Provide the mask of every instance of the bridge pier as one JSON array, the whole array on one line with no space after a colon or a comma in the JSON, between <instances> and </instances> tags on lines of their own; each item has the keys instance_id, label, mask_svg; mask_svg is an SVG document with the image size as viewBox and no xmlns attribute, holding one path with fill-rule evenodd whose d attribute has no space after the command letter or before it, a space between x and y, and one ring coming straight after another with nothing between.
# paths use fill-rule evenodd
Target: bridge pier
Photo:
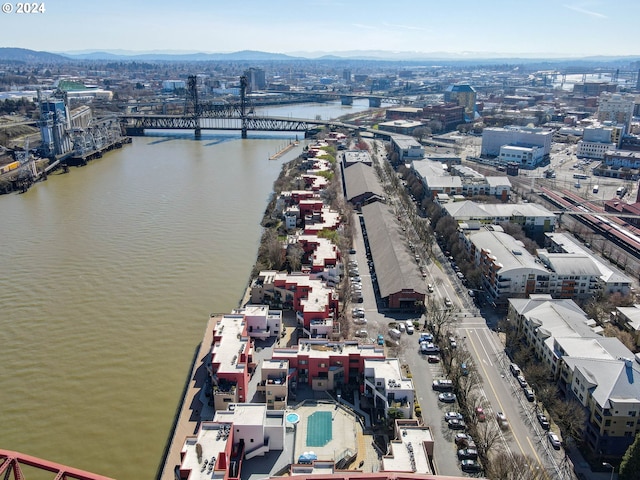
<instances>
[{"instance_id":1,"label":"bridge pier","mask_svg":"<svg viewBox=\"0 0 640 480\"><path fill-rule=\"evenodd\" d=\"M349 96L341 96L341 104L344 105L353 105L353 97Z\"/></svg>"},{"instance_id":2,"label":"bridge pier","mask_svg":"<svg viewBox=\"0 0 640 480\"><path fill-rule=\"evenodd\" d=\"M380 98L377 98L369 97L369 107L379 107L381 106L381 102Z\"/></svg>"},{"instance_id":3,"label":"bridge pier","mask_svg":"<svg viewBox=\"0 0 640 480\"><path fill-rule=\"evenodd\" d=\"M202 128L198 127L194 130L194 135L196 139L200 139L201 137L201 129Z\"/></svg>"},{"instance_id":4,"label":"bridge pier","mask_svg":"<svg viewBox=\"0 0 640 480\"><path fill-rule=\"evenodd\" d=\"M241 130L241 138L243 139L247 139L247 128L243 126Z\"/></svg>"},{"instance_id":5,"label":"bridge pier","mask_svg":"<svg viewBox=\"0 0 640 480\"><path fill-rule=\"evenodd\" d=\"M144 128L134 127L126 127L126 135L129 136L144 136Z\"/></svg>"}]
</instances>

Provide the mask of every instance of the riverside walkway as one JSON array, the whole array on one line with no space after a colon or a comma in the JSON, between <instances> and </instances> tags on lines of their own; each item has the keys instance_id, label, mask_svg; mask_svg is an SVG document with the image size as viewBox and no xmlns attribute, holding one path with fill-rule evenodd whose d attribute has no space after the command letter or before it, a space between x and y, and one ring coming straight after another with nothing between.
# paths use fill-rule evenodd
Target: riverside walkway
<instances>
[{"instance_id":1,"label":"riverside walkway","mask_svg":"<svg viewBox=\"0 0 640 480\"><path fill-rule=\"evenodd\" d=\"M214 409L202 401L204 394L203 389L207 380L206 362L210 354L213 337L213 328L216 323L223 315L212 315L207 324L203 339L199 346L193 362L191 371L180 404L179 411L177 411L175 423L156 477L157 480L175 480L175 469L180 463L180 452L187 436L195 435L198 430L201 421L213 420Z\"/></svg>"}]
</instances>

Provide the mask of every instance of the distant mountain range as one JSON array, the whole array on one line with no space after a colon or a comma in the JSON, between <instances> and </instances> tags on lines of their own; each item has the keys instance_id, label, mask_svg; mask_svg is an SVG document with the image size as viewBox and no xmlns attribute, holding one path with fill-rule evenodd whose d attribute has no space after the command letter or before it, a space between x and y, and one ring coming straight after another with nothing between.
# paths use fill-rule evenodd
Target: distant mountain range
<instances>
[{"instance_id":1,"label":"distant mountain range","mask_svg":"<svg viewBox=\"0 0 640 480\"><path fill-rule=\"evenodd\" d=\"M555 63L603 63L639 61L640 56L620 56L560 57L556 54L524 54L520 55L491 52L461 52L457 53L441 52L397 52L377 50L332 52L293 52L286 54L247 50L228 53L215 53L172 51L161 51L139 52L125 50L93 51L89 50L53 53L19 48L0 48L0 61L28 63L50 63L76 61L175 61L188 62L211 61L302 61L306 60L341 61L369 61L463 63L540 63L544 62Z\"/></svg>"},{"instance_id":2,"label":"distant mountain range","mask_svg":"<svg viewBox=\"0 0 640 480\"><path fill-rule=\"evenodd\" d=\"M50 63L69 62L69 58L58 54L41 51L37 51L20 48L12 48L0 47L0 61L24 63Z\"/></svg>"}]
</instances>

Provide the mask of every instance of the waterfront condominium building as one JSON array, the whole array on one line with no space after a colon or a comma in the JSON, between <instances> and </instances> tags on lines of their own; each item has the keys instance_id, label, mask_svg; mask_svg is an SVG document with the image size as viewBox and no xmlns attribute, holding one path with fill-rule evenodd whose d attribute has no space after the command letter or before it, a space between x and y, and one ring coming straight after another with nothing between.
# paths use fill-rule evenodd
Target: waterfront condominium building
<instances>
[{"instance_id":1,"label":"waterfront condominium building","mask_svg":"<svg viewBox=\"0 0 640 480\"><path fill-rule=\"evenodd\" d=\"M246 322L243 314L232 314L222 316L214 325L213 340L210 356L210 361L207 365L207 369L211 382L212 393L215 410L225 410L228 404L246 401L249 379L250 368L253 368L252 347L251 339L247 336Z\"/></svg>"},{"instance_id":2,"label":"waterfront condominium building","mask_svg":"<svg viewBox=\"0 0 640 480\"><path fill-rule=\"evenodd\" d=\"M272 361L287 361L289 366L289 380L291 384L291 392L296 390L298 383L309 385L314 390L320 391L331 390L348 383L361 386L365 369L365 360L376 359L381 360L385 358L384 347L371 344L360 344L356 341L331 342L327 340L317 339L301 339L298 345L284 348L273 348Z\"/></svg>"},{"instance_id":3,"label":"waterfront condominium building","mask_svg":"<svg viewBox=\"0 0 640 480\"><path fill-rule=\"evenodd\" d=\"M383 410L386 418L388 410L392 408L399 410L402 414L402 418L412 418L415 399L414 387L412 379L403 374L400 363L398 359L365 359L364 364L364 383L365 395L372 398L373 408Z\"/></svg>"}]
</instances>

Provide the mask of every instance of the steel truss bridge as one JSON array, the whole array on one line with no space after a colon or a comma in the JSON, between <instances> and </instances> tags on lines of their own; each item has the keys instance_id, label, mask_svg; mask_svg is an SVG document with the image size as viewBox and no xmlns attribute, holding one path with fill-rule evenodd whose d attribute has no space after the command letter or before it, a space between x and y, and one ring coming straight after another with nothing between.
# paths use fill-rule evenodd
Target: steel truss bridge
<instances>
[{"instance_id":1,"label":"steel truss bridge","mask_svg":"<svg viewBox=\"0 0 640 480\"><path fill-rule=\"evenodd\" d=\"M351 128L355 127L337 122L279 117L273 117L256 115L253 107L247 100L246 90L247 82L246 77L241 77L241 88L240 103L234 104L222 104L199 101L195 75L188 78L188 85L184 111L184 115L131 114L121 115L120 120L128 135L137 136L143 135L146 129L170 129L193 130L196 137L200 136L202 130L240 130L243 138L247 138L247 131L254 131L305 132L305 136L311 131L315 130L320 126L334 126Z\"/></svg>"},{"instance_id":2,"label":"steel truss bridge","mask_svg":"<svg viewBox=\"0 0 640 480\"><path fill-rule=\"evenodd\" d=\"M169 115L127 115L121 117L128 135L143 135L146 129L180 129L193 130L196 136L200 135L202 130L241 130L242 138L246 138L249 131L308 132L324 125L335 125L336 122L319 121L279 117L271 117L255 116L251 114L239 115L229 109L226 113L210 116L206 114L195 116Z\"/></svg>"}]
</instances>

